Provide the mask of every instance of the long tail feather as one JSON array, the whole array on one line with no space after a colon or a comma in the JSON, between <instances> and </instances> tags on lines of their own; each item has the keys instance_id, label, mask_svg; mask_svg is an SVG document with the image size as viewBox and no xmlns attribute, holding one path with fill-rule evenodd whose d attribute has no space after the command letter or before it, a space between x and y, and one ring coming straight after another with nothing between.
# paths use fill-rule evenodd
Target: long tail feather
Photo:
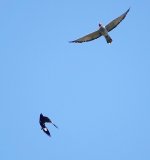
<instances>
[{"instance_id":1,"label":"long tail feather","mask_svg":"<svg viewBox=\"0 0 150 160\"><path fill-rule=\"evenodd\" d=\"M52 124L57 128L59 127L53 123Z\"/></svg>"}]
</instances>

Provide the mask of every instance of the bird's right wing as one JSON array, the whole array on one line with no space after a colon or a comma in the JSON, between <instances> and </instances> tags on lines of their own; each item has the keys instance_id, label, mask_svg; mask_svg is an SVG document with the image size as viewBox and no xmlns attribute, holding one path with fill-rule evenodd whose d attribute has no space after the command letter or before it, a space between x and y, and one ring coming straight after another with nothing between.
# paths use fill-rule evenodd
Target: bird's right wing
<instances>
[{"instance_id":1,"label":"bird's right wing","mask_svg":"<svg viewBox=\"0 0 150 160\"><path fill-rule=\"evenodd\" d=\"M100 37L101 35L102 37L102 35L99 30L96 31L91 33L76 40L75 40L69 42L79 43L91 41Z\"/></svg>"},{"instance_id":2,"label":"bird's right wing","mask_svg":"<svg viewBox=\"0 0 150 160\"><path fill-rule=\"evenodd\" d=\"M115 19L105 26L108 32L114 29L126 16L130 9L130 7L127 11L117 18Z\"/></svg>"}]
</instances>

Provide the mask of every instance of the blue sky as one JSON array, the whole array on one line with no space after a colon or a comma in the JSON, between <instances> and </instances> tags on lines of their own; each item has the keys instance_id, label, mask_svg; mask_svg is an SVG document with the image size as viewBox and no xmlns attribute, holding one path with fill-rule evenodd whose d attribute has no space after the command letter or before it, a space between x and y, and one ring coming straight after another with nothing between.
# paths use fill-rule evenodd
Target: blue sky
<instances>
[{"instance_id":1,"label":"blue sky","mask_svg":"<svg viewBox=\"0 0 150 160\"><path fill-rule=\"evenodd\" d=\"M1 120L0 157L4 160L48 159L59 160L78 160L82 159L91 160L150 160L150 154L150 82L150 49L149 40L150 34L149 29L150 25L149 16L150 2L146 0L139 2L135 0L127 0L121 3L119 0L113 1L102 1L96 0L88 1L82 0L71 1L67 0L61 1L19 0L6 0L0 2L0 19L1 23L0 28L0 91ZM67 42L73 40L98 29L98 22L105 24L125 12L130 6L131 9L125 20L116 28L110 34L113 40L112 44L108 45L103 37L91 42L80 44L71 44ZM51 139L40 130L39 122L39 115L41 112L49 117L59 126L59 130L48 124L47 126L52 134Z\"/></svg>"}]
</instances>

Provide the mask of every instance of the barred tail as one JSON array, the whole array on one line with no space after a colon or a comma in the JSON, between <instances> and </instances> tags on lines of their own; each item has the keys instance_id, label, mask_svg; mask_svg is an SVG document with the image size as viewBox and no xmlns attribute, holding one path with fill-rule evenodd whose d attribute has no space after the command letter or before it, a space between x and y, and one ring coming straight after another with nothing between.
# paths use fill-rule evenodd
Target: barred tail
<instances>
[{"instance_id":1,"label":"barred tail","mask_svg":"<svg viewBox=\"0 0 150 160\"><path fill-rule=\"evenodd\" d=\"M106 35L105 38L108 44L109 42L109 45L112 41L111 37L108 35Z\"/></svg>"}]
</instances>

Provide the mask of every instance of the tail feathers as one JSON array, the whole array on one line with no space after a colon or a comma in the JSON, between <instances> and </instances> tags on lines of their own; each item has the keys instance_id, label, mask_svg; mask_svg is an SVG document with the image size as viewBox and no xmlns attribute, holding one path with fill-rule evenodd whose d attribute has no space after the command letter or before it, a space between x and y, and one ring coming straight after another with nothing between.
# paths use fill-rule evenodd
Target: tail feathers
<instances>
[{"instance_id":1,"label":"tail feathers","mask_svg":"<svg viewBox=\"0 0 150 160\"><path fill-rule=\"evenodd\" d=\"M111 37L108 35L106 35L105 38L108 44L109 42L109 45L112 41Z\"/></svg>"},{"instance_id":2,"label":"tail feathers","mask_svg":"<svg viewBox=\"0 0 150 160\"><path fill-rule=\"evenodd\" d=\"M57 128L59 127L53 123L52 124Z\"/></svg>"}]
</instances>

